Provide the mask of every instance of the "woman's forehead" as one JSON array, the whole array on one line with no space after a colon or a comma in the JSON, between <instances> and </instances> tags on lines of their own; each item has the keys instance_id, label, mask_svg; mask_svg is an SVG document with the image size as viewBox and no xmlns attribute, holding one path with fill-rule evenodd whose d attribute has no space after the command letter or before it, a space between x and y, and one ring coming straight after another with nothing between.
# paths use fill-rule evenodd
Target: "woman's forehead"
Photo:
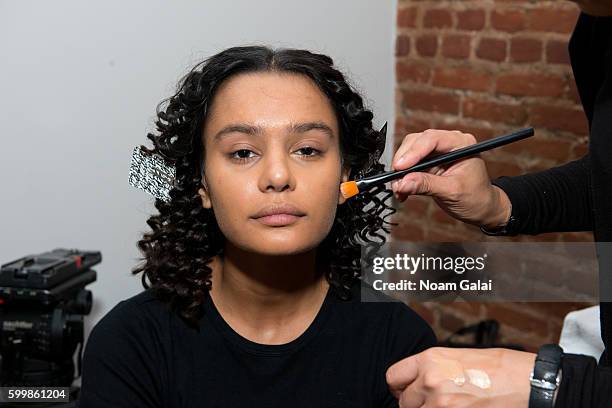
<instances>
[{"instance_id":1,"label":"woman's forehead","mask_svg":"<svg viewBox=\"0 0 612 408\"><path fill-rule=\"evenodd\" d=\"M231 122L244 123L262 127L271 126L281 126L286 127L289 123L306 122L324 122L337 133L337 126L334 110L328 98L309 77L300 74L269 72L259 72L238 75L228 79L219 87L213 99L208 119L208 127L215 128Z\"/></svg>"}]
</instances>

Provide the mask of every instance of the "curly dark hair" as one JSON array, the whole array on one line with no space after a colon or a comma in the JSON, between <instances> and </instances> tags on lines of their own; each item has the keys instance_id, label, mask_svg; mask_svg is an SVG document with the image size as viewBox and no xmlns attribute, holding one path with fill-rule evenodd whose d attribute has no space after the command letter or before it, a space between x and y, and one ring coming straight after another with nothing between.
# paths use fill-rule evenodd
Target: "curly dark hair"
<instances>
[{"instance_id":1,"label":"curly dark hair","mask_svg":"<svg viewBox=\"0 0 612 408\"><path fill-rule=\"evenodd\" d=\"M202 182L204 149L202 131L212 99L220 84L233 75L251 72L282 72L307 75L330 100L338 120L340 147L344 167L350 169L349 178L368 176L382 172L384 168L374 153L384 140L385 134L372 128L373 113L364 107L362 98L347 82L343 74L333 66L333 60L328 56L297 49L273 49L263 46L245 46L229 48L197 64L180 82L176 94L162 101L157 107L156 134L147 134L155 147L150 152L158 153L176 166L176 177L168 203L156 198L155 205L160 214L150 216L147 222L152 231L144 234L137 244L143 255L142 262L132 270L133 274L143 273L142 282L145 289L152 288L159 299L170 304L189 325L197 327L204 297L212 284L210 278L212 270L208 265L214 256L223 254L225 238L218 227L213 211L203 207L198 192ZM334 294L343 299L350 297L350 289L360 276L360 257L362 244L386 242L380 231L389 232L389 226L395 224L385 219L397 211L385 202L394 194L390 190L381 186L370 191L359 194L338 207L334 223L328 235L317 249L317 262L327 266L326 277Z\"/></svg>"}]
</instances>

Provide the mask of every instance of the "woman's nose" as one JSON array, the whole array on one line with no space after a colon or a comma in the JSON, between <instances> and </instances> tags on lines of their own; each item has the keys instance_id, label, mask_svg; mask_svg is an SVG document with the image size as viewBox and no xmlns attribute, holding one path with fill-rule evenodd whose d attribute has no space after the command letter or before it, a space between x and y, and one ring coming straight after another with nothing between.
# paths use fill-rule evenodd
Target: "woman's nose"
<instances>
[{"instance_id":1,"label":"woman's nose","mask_svg":"<svg viewBox=\"0 0 612 408\"><path fill-rule=\"evenodd\" d=\"M281 151L278 148L277 151L272 151L267 154L262 162L263 168L260 178L260 189L264 192L272 190L280 192L288 189L290 190L295 187L295 179L291 167L289 154Z\"/></svg>"}]
</instances>

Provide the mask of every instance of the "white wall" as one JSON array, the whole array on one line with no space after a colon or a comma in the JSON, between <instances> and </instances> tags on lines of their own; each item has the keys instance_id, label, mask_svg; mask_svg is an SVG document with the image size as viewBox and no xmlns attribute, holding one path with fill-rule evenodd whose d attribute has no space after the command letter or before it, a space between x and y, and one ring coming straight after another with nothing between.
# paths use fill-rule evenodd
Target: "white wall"
<instances>
[{"instance_id":1,"label":"white wall","mask_svg":"<svg viewBox=\"0 0 612 408\"><path fill-rule=\"evenodd\" d=\"M98 281L90 286L95 298L94 309L88 319L87 330L116 303L141 291L140 276L131 276L130 271L140 257L135 243L148 228L145 221L153 209L152 198L128 185L128 170L132 147L147 141L145 134L153 129L154 110L157 102L171 94L178 79L196 62L227 47L254 43L312 49L330 55L367 98L368 106L374 110L376 127L389 122L387 161L391 154L394 112L394 46L396 1L364 0L333 0L286 1L279 0L201 1L140 0L70 1L0 0L0 263L59 247L100 250L104 261L97 267Z\"/></svg>"}]
</instances>

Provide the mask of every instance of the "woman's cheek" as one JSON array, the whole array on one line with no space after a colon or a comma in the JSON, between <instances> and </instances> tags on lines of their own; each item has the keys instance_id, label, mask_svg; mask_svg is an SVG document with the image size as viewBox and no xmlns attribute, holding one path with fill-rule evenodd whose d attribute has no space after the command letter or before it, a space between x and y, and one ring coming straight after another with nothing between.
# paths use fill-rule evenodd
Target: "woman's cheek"
<instances>
[{"instance_id":1,"label":"woman's cheek","mask_svg":"<svg viewBox=\"0 0 612 408\"><path fill-rule=\"evenodd\" d=\"M338 203L339 185L328 178L329 181L321 184L318 194L312 196L320 197L324 199L318 200L321 209L323 213L322 216L327 227L331 228L334 221Z\"/></svg>"}]
</instances>

